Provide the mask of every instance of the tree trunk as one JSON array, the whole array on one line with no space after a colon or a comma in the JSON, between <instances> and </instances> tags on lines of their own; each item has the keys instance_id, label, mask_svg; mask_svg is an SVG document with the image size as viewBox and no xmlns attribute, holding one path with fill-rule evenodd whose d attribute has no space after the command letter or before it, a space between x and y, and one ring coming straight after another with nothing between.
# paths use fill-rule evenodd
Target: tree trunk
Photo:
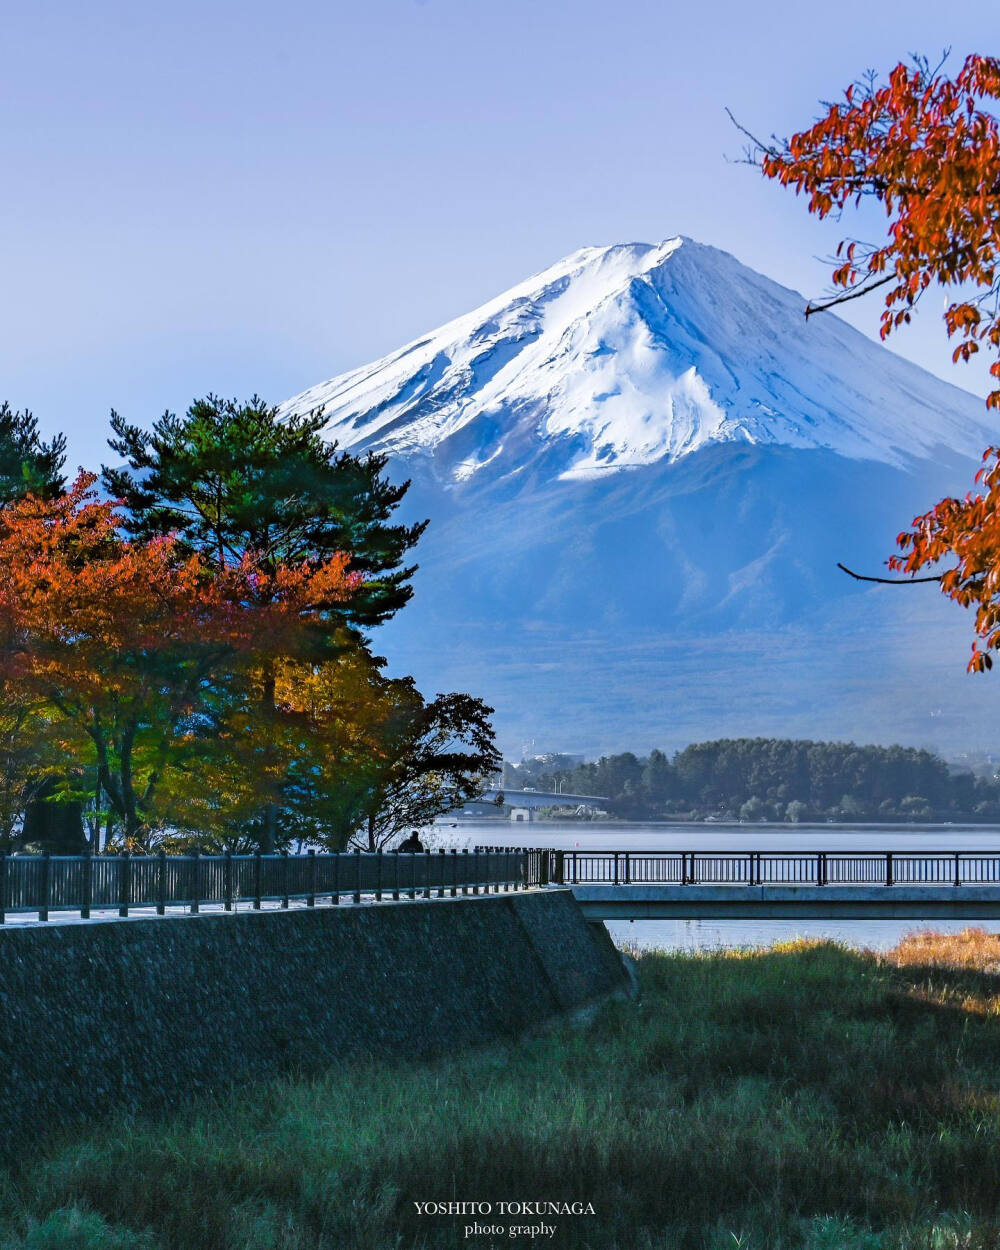
<instances>
[{"instance_id":1,"label":"tree trunk","mask_svg":"<svg viewBox=\"0 0 1000 1250\"><path fill-rule=\"evenodd\" d=\"M271 783L270 775L274 757L273 744L273 730L275 715L275 701L276 681L273 669L270 664L264 674L261 707L261 711L265 735L264 764L265 776L270 787ZM261 851L266 854L273 853L277 839L277 807L271 796L264 805L261 841Z\"/></svg>"},{"instance_id":2,"label":"tree trunk","mask_svg":"<svg viewBox=\"0 0 1000 1250\"><path fill-rule=\"evenodd\" d=\"M86 850L86 840L84 832L82 802L57 802L51 797L56 793L59 784L57 778L45 778L36 789L36 797L26 804L21 839L22 845L37 844L50 853L81 854Z\"/></svg>"}]
</instances>

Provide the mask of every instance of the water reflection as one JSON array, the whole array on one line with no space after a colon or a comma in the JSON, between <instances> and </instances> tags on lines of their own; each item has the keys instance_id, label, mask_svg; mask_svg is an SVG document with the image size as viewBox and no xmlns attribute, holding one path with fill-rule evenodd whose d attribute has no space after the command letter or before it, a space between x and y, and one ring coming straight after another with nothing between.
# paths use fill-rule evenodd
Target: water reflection
<instances>
[{"instance_id":1,"label":"water reflection","mask_svg":"<svg viewBox=\"0 0 1000 1250\"><path fill-rule=\"evenodd\" d=\"M605 924L618 947L645 950L714 950L726 948L767 946L800 938L823 938L860 949L889 950L906 935L922 929L933 928L935 932L956 933L970 927L982 928L991 933L1000 933L1000 921L892 920L855 920L843 921L821 920L720 920L700 919L666 920L609 921Z\"/></svg>"}]
</instances>

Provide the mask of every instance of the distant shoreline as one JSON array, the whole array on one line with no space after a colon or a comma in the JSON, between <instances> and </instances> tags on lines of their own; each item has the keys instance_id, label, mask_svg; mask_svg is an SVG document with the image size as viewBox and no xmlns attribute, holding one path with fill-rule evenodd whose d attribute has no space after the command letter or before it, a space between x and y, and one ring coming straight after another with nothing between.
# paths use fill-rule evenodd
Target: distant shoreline
<instances>
[{"instance_id":1,"label":"distant shoreline","mask_svg":"<svg viewBox=\"0 0 1000 1250\"><path fill-rule=\"evenodd\" d=\"M805 821L799 822L722 820L709 817L667 817L654 820L618 820L611 818L597 821L539 817L530 824L540 826L570 826L581 829L593 826L596 832L605 830L608 826L623 830L661 826L665 828L685 827L695 825L721 830L762 830L781 832L814 830L826 832L853 832L870 829L898 830L902 829L939 830L959 830L967 828L1000 830L1000 822L978 820L972 817L951 821L918 820L834 822L830 821ZM513 822L506 817L490 816L456 816L444 817L432 827L439 828L460 825L464 827L495 826L518 827L518 822Z\"/></svg>"}]
</instances>

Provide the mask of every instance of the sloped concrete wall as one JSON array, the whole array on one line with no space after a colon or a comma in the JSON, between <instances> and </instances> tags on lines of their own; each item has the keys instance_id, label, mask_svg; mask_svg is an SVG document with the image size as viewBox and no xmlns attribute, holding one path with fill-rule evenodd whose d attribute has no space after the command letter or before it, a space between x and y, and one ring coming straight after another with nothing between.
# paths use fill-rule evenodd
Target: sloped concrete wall
<instances>
[{"instance_id":1,"label":"sloped concrete wall","mask_svg":"<svg viewBox=\"0 0 1000 1250\"><path fill-rule=\"evenodd\" d=\"M557 1012L571 1010L624 985L623 967L605 931L585 922L569 891L545 891L384 905L183 916L131 921L0 929L0 1153L14 1152L41 1127L149 1108L278 1074L315 1072L365 1055L423 1057L515 1034Z\"/></svg>"}]
</instances>

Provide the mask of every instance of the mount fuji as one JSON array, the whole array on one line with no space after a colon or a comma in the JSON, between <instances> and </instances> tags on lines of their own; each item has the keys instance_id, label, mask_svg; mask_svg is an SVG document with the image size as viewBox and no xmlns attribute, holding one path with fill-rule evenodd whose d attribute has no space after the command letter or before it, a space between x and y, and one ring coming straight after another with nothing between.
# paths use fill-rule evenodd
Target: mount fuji
<instances>
[{"instance_id":1,"label":"mount fuji","mask_svg":"<svg viewBox=\"0 0 1000 1250\"><path fill-rule=\"evenodd\" d=\"M661 243L584 248L477 309L372 364L311 388L284 404L286 413L325 408L328 436L346 450L386 452L391 476L411 478L407 515L432 518L419 549L414 601L375 638L396 669L413 673L424 690L467 689L495 705L502 746L585 751L676 747L699 738L756 734L908 742L956 753L998 744L990 679L963 674L971 635L968 619L931 587L864 587L836 570L838 560L878 575L899 531L945 493L965 493L984 447L995 440L982 400L898 357L828 313L805 320L805 300L714 248L676 237Z\"/></svg>"}]
</instances>

